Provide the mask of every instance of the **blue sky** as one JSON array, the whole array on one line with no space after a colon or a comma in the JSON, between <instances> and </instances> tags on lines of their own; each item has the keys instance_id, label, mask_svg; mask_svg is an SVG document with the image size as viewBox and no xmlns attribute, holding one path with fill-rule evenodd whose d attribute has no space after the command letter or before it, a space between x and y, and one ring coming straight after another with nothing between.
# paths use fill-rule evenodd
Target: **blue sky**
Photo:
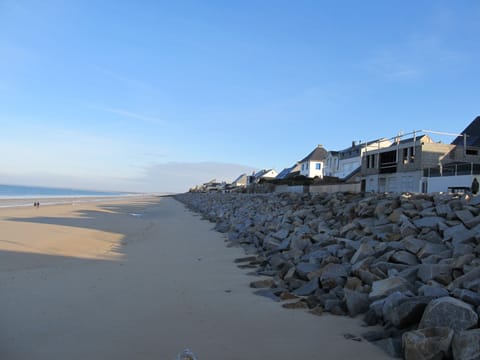
<instances>
[{"instance_id":1,"label":"blue sky","mask_svg":"<svg viewBox=\"0 0 480 360\"><path fill-rule=\"evenodd\" d=\"M244 171L274 167L279 171L305 156L319 143L329 150L338 150L349 146L352 140L369 140L421 129L460 132L480 113L480 3L476 1L220 1L0 0L0 152L0 183L27 184L135 191L182 191L213 178L231 180Z\"/></svg>"}]
</instances>

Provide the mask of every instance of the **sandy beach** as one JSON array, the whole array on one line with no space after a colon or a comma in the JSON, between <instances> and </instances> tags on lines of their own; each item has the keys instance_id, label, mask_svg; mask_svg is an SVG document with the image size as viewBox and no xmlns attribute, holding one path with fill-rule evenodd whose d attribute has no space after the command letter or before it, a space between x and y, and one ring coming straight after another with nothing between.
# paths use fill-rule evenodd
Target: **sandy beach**
<instances>
[{"instance_id":1,"label":"sandy beach","mask_svg":"<svg viewBox=\"0 0 480 360\"><path fill-rule=\"evenodd\" d=\"M245 255L241 249L226 247L222 235L211 230L213 225L201 219L171 197L150 197L91 203L0 209L0 359L172 359L187 346L200 360L311 359L388 359L387 355L369 343L344 339L344 333L359 335L365 331L358 319L326 315L318 317L301 310L288 310L269 299L254 295L248 283L257 279L235 265L234 259Z\"/></svg>"}]
</instances>

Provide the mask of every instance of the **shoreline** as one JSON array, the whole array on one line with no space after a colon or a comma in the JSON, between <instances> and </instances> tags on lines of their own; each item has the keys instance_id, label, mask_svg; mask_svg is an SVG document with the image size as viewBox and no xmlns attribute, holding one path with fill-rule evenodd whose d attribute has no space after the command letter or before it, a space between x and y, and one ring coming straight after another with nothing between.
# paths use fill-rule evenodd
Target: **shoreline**
<instances>
[{"instance_id":1,"label":"shoreline","mask_svg":"<svg viewBox=\"0 0 480 360\"><path fill-rule=\"evenodd\" d=\"M162 194L127 194L123 195L106 195L102 196L90 195L79 195L65 196L61 195L57 196L38 196L34 197L30 196L22 197L18 196L6 197L0 197L0 209L5 208L27 207L32 206L35 201L40 201L42 206L61 205L72 205L86 203L117 201L121 201L126 199L139 198L143 198L167 196Z\"/></svg>"}]
</instances>

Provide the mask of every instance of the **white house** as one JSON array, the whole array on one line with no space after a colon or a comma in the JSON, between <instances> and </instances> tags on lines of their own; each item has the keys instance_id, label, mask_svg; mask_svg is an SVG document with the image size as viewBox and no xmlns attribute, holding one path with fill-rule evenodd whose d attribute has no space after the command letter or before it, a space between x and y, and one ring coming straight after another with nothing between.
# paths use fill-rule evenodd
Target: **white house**
<instances>
[{"instance_id":1,"label":"white house","mask_svg":"<svg viewBox=\"0 0 480 360\"><path fill-rule=\"evenodd\" d=\"M250 176L247 177L247 185L255 183L259 183L261 179L275 179L278 174L276 170L272 169L262 169L261 171L255 172Z\"/></svg>"},{"instance_id":2,"label":"white house","mask_svg":"<svg viewBox=\"0 0 480 360\"><path fill-rule=\"evenodd\" d=\"M312 178L316 177L323 178L325 174L325 164L328 154L327 150L321 145L318 145L314 150L303 159L299 163L301 169L299 174L307 177Z\"/></svg>"}]
</instances>

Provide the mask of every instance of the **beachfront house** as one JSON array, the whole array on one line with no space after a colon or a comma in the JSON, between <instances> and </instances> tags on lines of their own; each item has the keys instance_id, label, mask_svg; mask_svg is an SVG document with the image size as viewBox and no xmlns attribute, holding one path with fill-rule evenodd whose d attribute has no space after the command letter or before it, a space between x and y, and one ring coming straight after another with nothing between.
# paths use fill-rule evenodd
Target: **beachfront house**
<instances>
[{"instance_id":1,"label":"beachfront house","mask_svg":"<svg viewBox=\"0 0 480 360\"><path fill-rule=\"evenodd\" d=\"M352 141L352 145L345 149L338 151L330 151L327 157L325 173L327 176L336 177L342 180L344 180L350 177L355 173L360 173L362 162L362 158L366 151L384 148L390 146L392 142L386 139L382 138L371 141L365 143Z\"/></svg>"},{"instance_id":2,"label":"beachfront house","mask_svg":"<svg viewBox=\"0 0 480 360\"><path fill-rule=\"evenodd\" d=\"M460 134L446 134L456 136L455 140L449 144L434 141L427 133L434 134L439 132L423 131L415 131L407 135L412 136L404 139L405 135L400 135L392 138L393 142L390 146L378 149L366 151L362 159L362 190L377 192L436 192L440 191L447 192L453 188L470 186L471 182L480 163L480 118L478 117ZM461 175L465 178L457 177Z\"/></svg>"},{"instance_id":3,"label":"beachfront house","mask_svg":"<svg viewBox=\"0 0 480 360\"><path fill-rule=\"evenodd\" d=\"M277 175L275 179L278 180L283 180L285 179L294 177L300 174L301 165L297 162L296 164L290 167L284 169Z\"/></svg>"},{"instance_id":4,"label":"beachfront house","mask_svg":"<svg viewBox=\"0 0 480 360\"><path fill-rule=\"evenodd\" d=\"M478 116L457 136L451 144L452 150L435 165L424 169L423 188L424 192L453 192L470 190L474 179L480 180L480 116Z\"/></svg>"},{"instance_id":5,"label":"beachfront house","mask_svg":"<svg viewBox=\"0 0 480 360\"><path fill-rule=\"evenodd\" d=\"M232 182L231 186L235 188L238 187L246 187L247 185L248 177L246 173L244 173L240 175Z\"/></svg>"},{"instance_id":6,"label":"beachfront house","mask_svg":"<svg viewBox=\"0 0 480 360\"><path fill-rule=\"evenodd\" d=\"M262 180L271 180L275 179L278 174L274 169L263 169L256 172L253 172L252 175L247 177L247 185L258 183Z\"/></svg>"},{"instance_id":7,"label":"beachfront house","mask_svg":"<svg viewBox=\"0 0 480 360\"><path fill-rule=\"evenodd\" d=\"M315 149L299 162L300 168L300 174L306 177L313 178L317 177L319 178L323 178L325 174L325 166L326 160L328 156L328 152L322 145L318 145Z\"/></svg>"}]
</instances>

